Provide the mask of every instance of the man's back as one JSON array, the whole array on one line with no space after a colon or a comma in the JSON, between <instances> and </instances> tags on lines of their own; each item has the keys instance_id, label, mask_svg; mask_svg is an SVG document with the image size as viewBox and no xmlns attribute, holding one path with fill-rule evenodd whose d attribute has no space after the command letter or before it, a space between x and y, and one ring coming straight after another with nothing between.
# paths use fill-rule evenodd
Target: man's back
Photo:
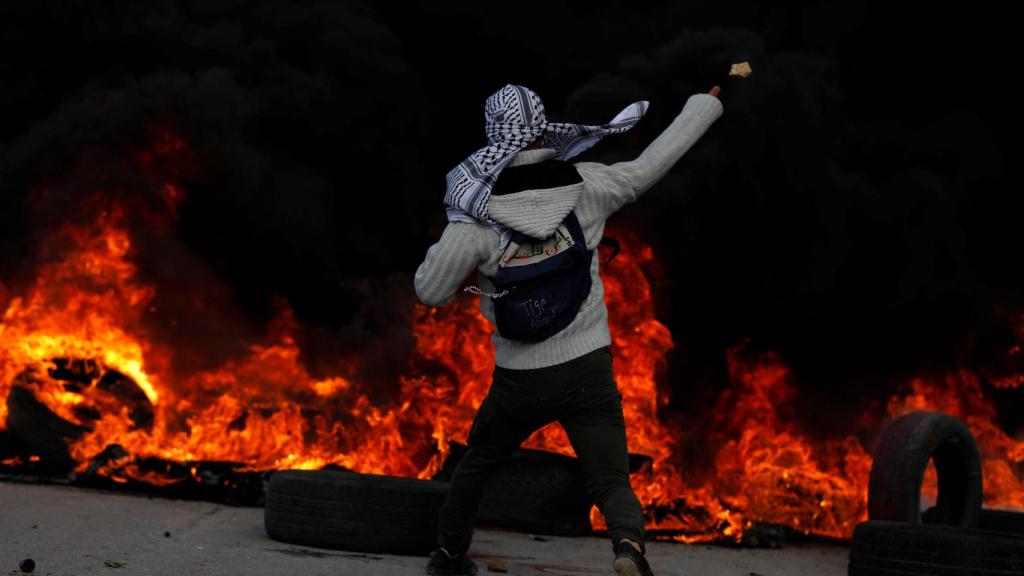
<instances>
[{"instance_id":1,"label":"man's back","mask_svg":"<svg viewBox=\"0 0 1024 576\"><path fill-rule=\"evenodd\" d=\"M654 185L723 112L714 87L710 93L692 96L676 119L637 159L608 166L597 163L560 164L551 158L572 158L605 135L628 131L647 110L647 102L634 102L604 126L547 123L539 97L526 87L509 85L489 97L485 110L489 143L450 172L445 199L450 221L439 242L430 248L415 277L416 294L427 305L441 305L451 300L468 274L477 269L482 312L494 324L492 281L506 252L514 254L520 234L542 241L551 237L571 213L578 220L574 248L582 241L590 252L591 287L577 314L565 328L538 342L516 341L494 333L495 365L493 382L466 438L470 448L454 472L445 503L440 510L438 545L426 567L428 575L473 576L478 568L468 557L476 511L485 485L499 465L535 431L555 420L562 426L579 459L587 489L607 521L618 576L653 576L645 557L644 513L629 481L625 421L614 373L603 287L596 253L608 217ZM541 138L552 148L526 149Z\"/></svg>"},{"instance_id":2,"label":"man's back","mask_svg":"<svg viewBox=\"0 0 1024 576\"><path fill-rule=\"evenodd\" d=\"M608 165L591 162L573 164L553 159L555 151L547 148L519 151L498 178L489 201L489 214L495 221L533 237L548 237L571 210L577 214L589 250L596 250L602 238L606 220L625 204L632 202L657 182L721 114L721 105L714 96L700 94L692 97L677 118L636 160ZM450 222L438 243L431 247L415 278L416 291L421 300L428 305L440 305L450 301L466 276L476 269L480 291L489 294L496 290L490 279L496 274L502 253L500 238L489 225L470 222ZM559 364L610 344L603 286L599 273L599 258L594 257L591 266L592 286L575 319L562 331L541 342L524 342L506 339L495 331L493 338L496 366L512 369L532 369ZM487 295L481 295L481 312L494 325L493 303Z\"/></svg>"}]
</instances>

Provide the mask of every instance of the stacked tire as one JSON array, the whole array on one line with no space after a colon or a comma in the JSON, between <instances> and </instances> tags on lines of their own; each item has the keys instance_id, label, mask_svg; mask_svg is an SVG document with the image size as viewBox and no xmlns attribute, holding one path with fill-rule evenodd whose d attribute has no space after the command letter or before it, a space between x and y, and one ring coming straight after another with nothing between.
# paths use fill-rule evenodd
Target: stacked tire
<instances>
[{"instance_id":1,"label":"stacked tire","mask_svg":"<svg viewBox=\"0 0 1024 576\"><path fill-rule=\"evenodd\" d=\"M854 576L992 576L1024 575L1024 515L1012 512L983 510L981 460L975 440L965 424L949 415L932 412L913 412L895 421L883 432L876 450L869 485L869 520L857 526L853 535L848 574ZM938 495L935 506L923 515L920 507L921 487L929 461L934 463L938 479Z\"/></svg>"}]
</instances>

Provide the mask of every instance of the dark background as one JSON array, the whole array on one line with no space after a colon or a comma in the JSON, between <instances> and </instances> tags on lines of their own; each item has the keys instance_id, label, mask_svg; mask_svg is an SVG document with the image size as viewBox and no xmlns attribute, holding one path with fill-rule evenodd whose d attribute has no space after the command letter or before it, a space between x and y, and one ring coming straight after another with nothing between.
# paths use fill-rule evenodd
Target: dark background
<instances>
[{"instance_id":1,"label":"dark background","mask_svg":"<svg viewBox=\"0 0 1024 576\"><path fill-rule=\"evenodd\" d=\"M651 100L650 114L631 133L606 140L580 158L608 162L632 158L674 118L689 95L720 83L726 114L658 186L612 219L612 226L639 230L660 258L665 275L655 290L659 315L678 343L665 374L674 387L673 408L701 411L726 382L725 350L748 338L753 349L778 351L793 368L807 404L838 403L859 409L886 398L900 378L964 365L996 375L1017 369L1006 360L1024 306L1018 225L1022 206L1016 160L1019 120L1017 24L1003 8L960 3L897 7L891 2L828 1L768 6L760 2L621 2L413 3L141 0L109 8L80 0L0 3L0 282L15 290L45 257L39 245L64 218L89 217L78 202L99 187L123 197L151 195L125 156L157 126L170 126L188 142L193 167L176 175L187 192L173 242L140 225L136 233L143 276L161 285L161 309L184 320L174 335L200 346L189 362L208 366L274 316L274 295L286 298L305 328L305 358L314 370L331 371L333 358L356 349L372 359L361 378L394 387L411 349L412 273L445 224L441 201L446 171L483 143L483 99L508 82L525 84L541 94L552 120L602 123L636 98ZM199 288L217 305L219 315L196 317L193 299L174 296ZM726 78L730 62L750 60L755 74L746 80ZM1018 395L1003 392L999 403L1008 422L1019 406ZM28 199L42 181L55 191L39 202ZM822 410L820 426L844 426L844 419Z\"/></svg>"}]
</instances>

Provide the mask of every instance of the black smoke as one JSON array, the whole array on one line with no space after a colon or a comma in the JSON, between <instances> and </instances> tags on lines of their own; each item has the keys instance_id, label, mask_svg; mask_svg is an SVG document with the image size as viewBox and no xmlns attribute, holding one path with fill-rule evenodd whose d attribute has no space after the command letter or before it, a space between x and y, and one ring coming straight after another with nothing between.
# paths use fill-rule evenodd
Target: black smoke
<instances>
[{"instance_id":1,"label":"black smoke","mask_svg":"<svg viewBox=\"0 0 1024 576\"><path fill-rule=\"evenodd\" d=\"M553 119L601 123L635 98L651 100L650 114L632 133L600 143L584 158L610 162L634 156L671 121L689 95L721 84L726 114L661 184L613 218L613 224L643 230L663 262L666 282L657 288L659 312L679 343L668 370L678 411L701 411L725 382L725 350L748 338L753 347L779 351L793 367L810 406L832 401L858 407L886 397L894 380L924 369L943 370L965 361L990 362L1008 345L1024 291L1017 226L1022 206L1015 154L1019 114L1016 100L1012 19L992 8L931 5L926 9L852 0L773 5L755 2L623 2L411 3L151 0L109 7L70 1L3 3L0 20L0 284L12 285L33 274L39 241L101 175L127 184L134 176L116 160L156 124L172 124L191 145L202 166L189 179L175 242L150 242L145 274L164 285L182 277L199 278L226 317L221 330L188 333L221 351L274 316L274 298L285 297L306 329L308 361L315 370L331 371L333 357L357 348L376 360L372 380L392 387L412 344L407 328L414 301L410 276L445 224L440 202L447 170L483 143L482 108L485 97L508 81L529 85L542 96ZM65 182L41 212L28 201L32 189L51 181ZM725 77L730 63L749 59L755 74L746 80ZM188 316L190 304L168 297L167 306ZM821 426L843 426L842 418L822 417Z\"/></svg>"}]
</instances>

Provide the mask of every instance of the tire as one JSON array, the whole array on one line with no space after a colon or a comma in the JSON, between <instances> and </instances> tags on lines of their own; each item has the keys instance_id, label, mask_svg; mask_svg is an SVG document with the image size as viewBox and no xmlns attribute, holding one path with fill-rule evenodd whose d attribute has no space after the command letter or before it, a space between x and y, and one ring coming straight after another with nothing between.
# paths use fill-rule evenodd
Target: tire
<instances>
[{"instance_id":1,"label":"tire","mask_svg":"<svg viewBox=\"0 0 1024 576\"><path fill-rule=\"evenodd\" d=\"M72 458L67 444L68 440L80 438L86 429L61 418L43 403L36 399L30 390L17 385L12 387L7 399L7 429L20 443L27 453L40 456L40 468L51 473L64 474L71 472L76 463Z\"/></svg>"},{"instance_id":2,"label":"tire","mask_svg":"<svg viewBox=\"0 0 1024 576\"><path fill-rule=\"evenodd\" d=\"M6 460L13 457L18 454L17 441L7 430L0 430L0 461Z\"/></svg>"},{"instance_id":3,"label":"tire","mask_svg":"<svg viewBox=\"0 0 1024 576\"><path fill-rule=\"evenodd\" d=\"M1007 576L1024 574L1024 536L946 526L941 526L895 522L868 521L857 526L854 531L848 570L848 576Z\"/></svg>"},{"instance_id":4,"label":"tire","mask_svg":"<svg viewBox=\"0 0 1024 576\"><path fill-rule=\"evenodd\" d=\"M519 448L499 466L484 486L476 518L479 523L492 526L515 529L536 534L570 536L590 535L593 531L589 516L593 501L587 490L580 465L576 458L545 451ZM434 479L449 480L458 464L468 451L468 446L453 442L443 467ZM637 464L643 464L642 457L638 457Z\"/></svg>"},{"instance_id":5,"label":"tire","mask_svg":"<svg viewBox=\"0 0 1024 576\"><path fill-rule=\"evenodd\" d=\"M934 461L938 478L939 494L929 523L970 528L977 528L982 502L982 480L981 461L975 440L966 425L952 416L933 412L913 412L891 423L883 432L874 454L874 461L869 481L868 511L870 520L905 522L913 524L921 524L920 495L924 474L930 458Z\"/></svg>"},{"instance_id":6,"label":"tire","mask_svg":"<svg viewBox=\"0 0 1024 576\"><path fill-rule=\"evenodd\" d=\"M987 531L1024 535L1024 511L1014 510L1003 510L983 508L981 511L978 524L977 529ZM923 523L928 524L935 524L931 519L934 512L934 508L930 508L922 514Z\"/></svg>"},{"instance_id":7,"label":"tire","mask_svg":"<svg viewBox=\"0 0 1024 576\"><path fill-rule=\"evenodd\" d=\"M1024 535L1024 512L1003 510L983 509L979 521L979 529L983 530L1008 533L1011 534Z\"/></svg>"},{"instance_id":8,"label":"tire","mask_svg":"<svg viewBox=\"0 0 1024 576\"><path fill-rule=\"evenodd\" d=\"M516 529L530 533L550 535L577 536L591 535L593 531L589 516L593 501L588 492L578 463L574 458L541 452L537 455L527 453L524 457L508 459L483 491L477 518L481 523Z\"/></svg>"},{"instance_id":9,"label":"tire","mask_svg":"<svg viewBox=\"0 0 1024 576\"><path fill-rule=\"evenodd\" d=\"M448 484L443 482L364 474L342 471L303 471L292 470L273 472L267 487L265 511L265 529L271 538L284 542L333 549L366 552L412 555L426 555L436 546L439 510L447 494Z\"/></svg>"}]
</instances>

